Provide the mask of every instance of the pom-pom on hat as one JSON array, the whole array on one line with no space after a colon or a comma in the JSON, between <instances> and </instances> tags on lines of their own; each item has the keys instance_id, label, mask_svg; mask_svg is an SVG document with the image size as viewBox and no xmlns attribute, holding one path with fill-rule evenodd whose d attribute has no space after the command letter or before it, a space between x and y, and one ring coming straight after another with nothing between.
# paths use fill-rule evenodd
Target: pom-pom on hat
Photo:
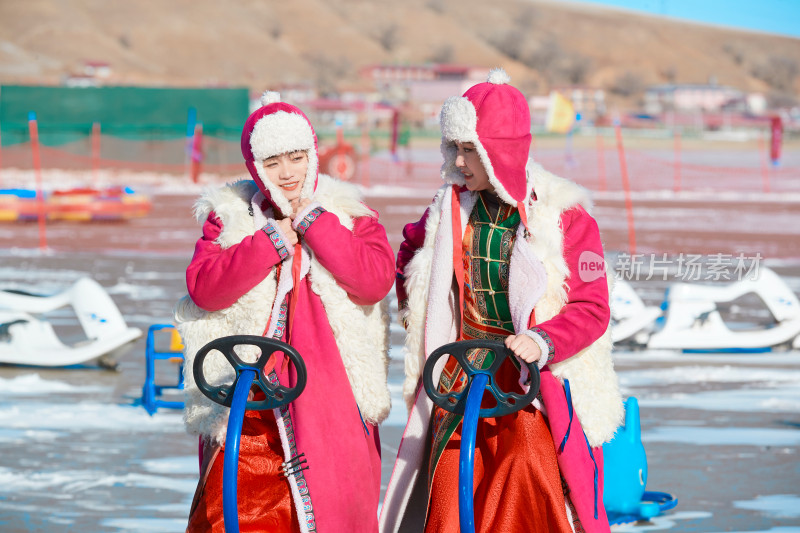
<instances>
[{"instance_id":1,"label":"pom-pom on hat","mask_svg":"<svg viewBox=\"0 0 800 533\"><path fill-rule=\"evenodd\" d=\"M249 172L263 194L285 215L291 213L292 209L279 187L271 183L263 168L263 161L271 157L298 151L305 151L308 157L308 168L301 192L301 198L310 198L316 188L318 168L317 138L311 123L303 112L297 107L280 101L280 94L273 91L266 91L260 99L261 107L252 113L244 124L241 140L241 150Z\"/></svg>"},{"instance_id":2,"label":"pom-pom on hat","mask_svg":"<svg viewBox=\"0 0 800 533\"><path fill-rule=\"evenodd\" d=\"M530 114L527 100L519 90L510 85L510 77L502 68L495 68L490 71L487 81L471 87L460 97L456 96L448 98L443 106L440 117L442 136L441 150L444 158L441 174L446 183L465 185L464 176L455 165L457 153L456 141L473 143L498 197L504 202L515 206L519 203L526 204L528 189L526 168L532 138Z\"/></svg>"}]
</instances>

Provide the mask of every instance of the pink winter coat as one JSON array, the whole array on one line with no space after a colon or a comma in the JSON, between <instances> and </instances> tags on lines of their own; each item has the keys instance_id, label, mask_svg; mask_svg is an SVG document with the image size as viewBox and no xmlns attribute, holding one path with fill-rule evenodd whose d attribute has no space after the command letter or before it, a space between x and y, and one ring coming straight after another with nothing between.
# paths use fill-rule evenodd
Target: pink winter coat
<instances>
[{"instance_id":1,"label":"pink winter coat","mask_svg":"<svg viewBox=\"0 0 800 533\"><path fill-rule=\"evenodd\" d=\"M310 275L305 275L289 298L295 306L289 341L304 358L308 374L307 388L290 406L298 452L305 452L309 468L305 472L318 531L373 532L377 530L377 511L380 489L380 443L377 426L363 423L322 299L312 289ZM309 226L302 238L315 259L326 269L354 303L361 305L375 304L385 297L393 283L394 255L388 243L384 229L375 216L362 216L355 219L352 231L343 226L333 213L323 212ZM189 294L196 305L207 311L225 310L261 282L282 261L277 248L264 232L258 230L235 246L223 249L216 241L224 229L221 220L212 211L203 227L203 236L197 243L186 277ZM280 377L281 382L293 386L297 377L291 365Z\"/></svg>"},{"instance_id":2,"label":"pink winter coat","mask_svg":"<svg viewBox=\"0 0 800 533\"><path fill-rule=\"evenodd\" d=\"M529 313L515 327L519 333L533 326L553 345L553 358L541 371L541 393L561 471L570 489L570 497L587 533L601 533L609 530L602 498L602 441L610 439L621 415L621 401L610 359L607 327L610 317L608 302L608 281L605 276L581 276L581 254L588 252L602 258L602 247L596 222L578 201L582 193L564 180L532 167L548 200L536 202L529 218L532 243L548 242L547 248L531 248L541 255L532 259L518 257L529 245L520 243L520 233L511 258L510 298L530 291L532 300L516 307ZM397 264L398 301L410 296L411 313L407 317L419 316L413 311L415 296L405 294L410 282L416 292L421 284L428 283L431 293L427 296L425 324L410 324L409 337L418 336L420 327L424 330L424 346L408 343L406 348L422 347L425 357L440 344L454 340L441 330L455 321L443 290L452 290L453 262L444 261L452 251L450 214L441 198L450 196L449 187L444 187L420 221L406 226ZM411 398L413 405L384 503L381 518L382 532L395 531L403 516L424 511L407 507L405 486L414 485L418 480L415 469L423 450L417 444L426 439L430 403L416 381L417 396ZM553 286L558 287L556 271L550 268L562 259L567 272L565 279L566 303L551 317L536 317L534 302L553 302ZM562 368L553 369L571 361L579 353L583 374L576 375L589 387L572 383L570 388ZM540 293L543 278L535 276L535 263L547 266L547 291ZM580 419L574 400L576 394L582 395L584 419ZM592 429L593 448L587 443L582 422ZM462 221L468 218L470 208L462 204ZM407 370L415 367L413 356L406 363ZM436 227L435 239L425 233ZM432 264L417 261L432 256ZM586 355L604 353L598 360ZM461 192L462 203L471 193ZM415 385L407 380L405 392ZM429 271L431 278L427 281L422 273ZM597 409L586 409L586 400ZM550 219L548 213L560 213ZM419 376L415 370L409 377Z\"/></svg>"},{"instance_id":3,"label":"pink winter coat","mask_svg":"<svg viewBox=\"0 0 800 533\"><path fill-rule=\"evenodd\" d=\"M531 124L528 99L510 83L510 77L501 69L491 70L486 82L473 85L461 95L446 99L440 113L442 165L440 174L444 183L422 221L405 227L405 241L398 258L398 299L405 299L404 282L409 290L409 306L402 316L408 322L405 395L411 411L382 510L381 526L384 531L397 531L401 522L411 513L424 513L424 509L407 509L410 495L405 488L417 482L432 405L423 392L414 396L425 360L434 349L457 338L458 299L452 297L454 264L465 225L479 189L490 187L502 202L518 209L521 219L509 265L509 307L516 334L528 333L545 352L550 345L553 359L543 368L541 392L559 462L581 522L588 533L602 533L609 529L602 503L602 461L600 444L610 439L622 418L622 404L611 355L607 280L605 276L580 278L581 253L587 252L593 263L602 262L603 252L596 223L586 210L592 204L585 191L567 180L554 176L530 160Z\"/></svg>"},{"instance_id":4,"label":"pink winter coat","mask_svg":"<svg viewBox=\"0 0 800 533\"><path fill-rule=\"evenodd\" d=\"M603 475L602 446L588 446L580 421L574 411L568 386L553 374L549 365L566 361L593 343L607 331L610 317L608 284L605 275L583 281L579 261L582 253L589 252L603 257L602 246L596 222L580 204L561 212L558 224L563 232L563 257L570 273L566 281L567 302L558 314L548 320L538 321L532 312L527 326L534 326L552 342L553 348L552 360L541 370L541 393L558 458L559 467L569 487L571 499L587 532L598 533L608 531L608 524L602 500ZM396 288L399 302L403 302L407 297L403 280L406 274L406 266L423 246L429 215L427 210L419 222L408 224L404 229L404 241L398 254ZM395 512L390 500L396 500L394 482L390 482L383 511ZM387 531L393 530L388 526L395 518L386 518ZM405 459L402 443L399 455ZM405 513L425 511L405 509ZM418 397L414 409L420 405Z\"/></svg>"}]
</instances>

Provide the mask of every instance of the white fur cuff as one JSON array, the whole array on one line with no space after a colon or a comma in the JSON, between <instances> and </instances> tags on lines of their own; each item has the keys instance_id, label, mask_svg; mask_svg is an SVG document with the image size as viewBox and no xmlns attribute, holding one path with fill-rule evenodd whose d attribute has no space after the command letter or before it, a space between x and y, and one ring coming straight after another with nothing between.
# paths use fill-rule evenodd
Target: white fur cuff
<instances>
[{"instance_id":1,"label":"white fur cuff","mask_svg":"<svg viewBox=\"0 0 800 533\"><path fill-rule=\"evenodd\" d=\"M548 364L551 358L550 355L550 349L547 343L541 335L531 330L527 330L522 333L532 339L539 347L541 351L542 355L537 364L541 370L546 364Z\"/></svg>"},{"instance_id":2,"label":"white fur cuff","mask_svg":"<svg viewBox=\"0 0 800 533\"><path fill-rule=\"evenodd\" d=\"M306 232L310 227L314 221L318 219L321 214L327 211L318 203L314 202L308 206L296 216L292 224L294 229L300 236L304 236Z\"/></svg>"},{"instance_id":3,"label":"white fur cuff","mask_svg":"<svg viewBox=\"0 0 800 533\"><path fill-rule=\"evenodd\" d=\"M297 229L297 226L310 212L319 207L322 207L319 202L310 202L302 211L298 212L294 219L292 224L294 229Z\"/></svg>"}]
</instances>

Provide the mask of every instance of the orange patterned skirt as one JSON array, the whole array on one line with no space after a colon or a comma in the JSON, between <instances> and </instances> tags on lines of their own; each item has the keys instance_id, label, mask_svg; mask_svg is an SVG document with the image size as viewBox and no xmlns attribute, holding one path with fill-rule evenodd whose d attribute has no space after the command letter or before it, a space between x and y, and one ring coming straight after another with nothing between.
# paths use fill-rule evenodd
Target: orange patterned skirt
<instances>
[{"instance_id":1,"label":"orange patterned skirt","mask_svg":"<svg viewBox=\"0 0 800 533\"><path fill-rule=\"evenodd\" d=\"M474 487L475 532L536 532L547 533L572 531L566 512L564 495L554 447L549 430L541 412L528 408L513 415L479 420L475 458ZM459 532L458 475L461 429L460 425L448 442L439 460L433 479L425 533Z\"/></svg>"},{"instance_id":2,"label":"orange patterned skirt","mask_svg":"<svg viewBox=\"0 0 800 533\"><path fill-rule=\"evenodd\" d=\"M268 533L299 533L300 529L293 503L288 481L282 473L283 453L276 421L272 411L246 411L240 443L240 451L237 490L240 532ZM204 467L191 510L187 533L224 533L222 489L224 458L224 449L216 451L206 444L204 448Z\"/></svg>"},{"instance_id":3,"label":"orange patterned skirt","mask_svg":"<svg viewBox=\"0 0 800 533\"><path fill-rule=\"evenodd\" d=\"M572 532L565 505L565 497L555 449L548 424L541 412L530 406L517 413L496 418L480 418L477 427L473 489L476 532L539 532L543 533ZM436 406L433 413L434 426L458 425L449 437L441 437L441 429L437 440L447 439L436 461L432 464L433 472L425 533L459 533L458 476L462 423L453 415ZM520 373L506 360L498 372L497 380L502 390L520 390L516 382ZM493 403L484 397L485 408ZM434 435L434 448L437 439Z\"/></svg>"}]
</instances>

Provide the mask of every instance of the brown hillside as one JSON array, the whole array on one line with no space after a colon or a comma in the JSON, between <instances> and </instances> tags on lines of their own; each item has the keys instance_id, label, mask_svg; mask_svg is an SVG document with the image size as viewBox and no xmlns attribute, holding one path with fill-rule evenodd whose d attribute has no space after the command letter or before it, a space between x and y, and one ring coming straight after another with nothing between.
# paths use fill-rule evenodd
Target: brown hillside
<instances>
[{"instance_id":1,"label":"brown hillside","mask_svg":"<svg viewBox=\"0 0 800 533\"><path fill-rule=\"evenodd\" d=\"M797 96L800 65L800 39L694 24L595 6L542 0L409 0L399 1L327 0L236 0L224 3L211 0L129 0L125 2L94 0L3 0L0 4L0 83L60 83L68 74L80 74L86 61L109 62L113 73L107 83L162 85L245 85L257 90L281 83L309 82L320 85L358 83L358 69L373 63L419 63L429 61L505 67L525 90L542 92L554 85L587 85L635 95L646 85L671 82L705 83L711 80L746 90Z\"/></svg>"}]
</instances>

